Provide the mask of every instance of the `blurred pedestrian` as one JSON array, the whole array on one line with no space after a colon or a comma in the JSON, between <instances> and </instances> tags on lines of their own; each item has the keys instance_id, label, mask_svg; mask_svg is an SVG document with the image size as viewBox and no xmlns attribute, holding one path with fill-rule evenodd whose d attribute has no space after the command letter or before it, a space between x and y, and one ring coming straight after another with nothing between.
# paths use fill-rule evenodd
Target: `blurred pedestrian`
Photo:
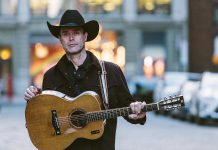
<instances>
[{"instance_id":1,"label":"blurred pedestrian","mask_svg":"<svg viewBox=\"0 0 218 150\"><path fill-rule=\"evenodd\" d=\"M13 98L13 80L12 82L13 78L12 80L12 75L9 73L7 77L7 98L9 103L11 103Z\"/></svg>"},{"instance_id":2,"label":"blurred pedestrian","mask_svg":"<svg viewBox=\"0 0 218 150\"><path fill-rule=\"evenodd\" d=\"M85 46L85 42L88 42L92 40L98 35L99 29L99 23L94 20L85 23L84 19L81 15L77 10L67 10L63 15L60 21L60 25L58 26L51 25L48 21L47 23L48 27L53 36L59 39L66 53L59 61L55 66L51 68L45 73L43 81L42 90L55 90L66 94L72 97L78 96L80 94L85 91L95 91L98 95L102 95L100 86L99 73L101 70L101 65L96 57L91 52L86 50ZM110 62L104 62L107 74L106 76L107 78L109 104L108 108L114 108L130 106L133 113L124 119L134 124L139 123L144 124L146 120L146 114L140 110L145 106L145 102L135 102L128 89L125 78L121 70L117 65ZM93 140L84 139L80 138L75 141L66 149L69 150L115 150L115 138L117 119L108 119L106 123L103 135L99 139ZM39 88L34 86L30 86L26 91L24 96L25 100L29 100L40 92ZM103 100L102 103L106 103Z\"/></svg>"},{"instance_id":3,"label":"blurred pedestrian","mask_svg":"<svg viewBox=\"0 0 218 150\"><path fill-rule=\"evenodd\" d=\"M2 100L3 102L3 97L4 83L3 79L0 75L0 109L1 111Z\"/></svg>"}]
</instances>

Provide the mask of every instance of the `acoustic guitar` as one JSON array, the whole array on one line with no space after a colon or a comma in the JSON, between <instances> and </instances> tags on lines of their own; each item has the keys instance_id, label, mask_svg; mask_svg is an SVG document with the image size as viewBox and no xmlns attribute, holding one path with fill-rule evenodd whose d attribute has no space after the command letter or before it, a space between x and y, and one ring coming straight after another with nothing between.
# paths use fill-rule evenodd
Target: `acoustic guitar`
<instances>
[{"instance_id":1,"label":"acoustic guitar","mask_svg":"<svg viewBox=\"0 0 218 150\"><path fill-rule=\"evenodd\" d=\"M33 98L27 103L25 112L26 122L26 126L31 140L35 147L41 150L62 150L66 148L78 138L95 139L101 137L104 131L104 120L121 116L127 116L132 113L130 107L118 108L115 109L101 110L101 105L99 96L95 92L89 91L85 92L74 98L69 97L62 93L55 91L47 91L43 91L43 92ZM145 112L159 110L169 110L183 106L184 106L184 101L183 96L177 96L168 98L157 103L146 104L143 110Z\"/></svg>"}]
</instances>

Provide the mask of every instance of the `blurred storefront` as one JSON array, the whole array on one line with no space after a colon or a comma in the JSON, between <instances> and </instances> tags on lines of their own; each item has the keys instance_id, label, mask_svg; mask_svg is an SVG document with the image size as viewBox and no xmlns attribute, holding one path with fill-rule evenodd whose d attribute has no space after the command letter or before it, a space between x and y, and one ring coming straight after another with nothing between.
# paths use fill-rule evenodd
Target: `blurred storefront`
<instances>
[{"instance_id":1,"label":"blurred storefront","mask_svg":"<svg viewBox=\"0 0 218 150\"><path fill-rule=\"evenodd\" d=\"M29 84L34 84L41 87L43 74L49 67L53 66L64 53L58 40L52 37L47 28L46 21L57 24L63 12L67 9L79 9L84 15L86 20L90 20L94 19L100 21L101 29L99 35L94 41L87 43L87 48L95 54L99 58L116 63L122 68L127 78L137 75L162 76L165 70L176 70L185 71L187 68L187 61L183 55L187 48L183 43L187 43L187 29L186 25L187 17L187 0L96 0L6 0L0 0L0 48L5 45L9 46L11 57L7 60L10 71L4 71L7 69L2 69L4 64L1 59L1 75L5 74L12 75L12 86L15 94L21 95Z\"/></svg>"},{"instance_id":2,"label":"blurred storefront","mask_svg":"<svg viewBox=\"0 0 218 150\"><path fill-rule=\"evenodd\" d=\"M10 47L6 46L0 46L0 95L7 95L10 101L12 98L13 89L12 80L12 57L12 51Z\"/></svg>"}]
</instances>

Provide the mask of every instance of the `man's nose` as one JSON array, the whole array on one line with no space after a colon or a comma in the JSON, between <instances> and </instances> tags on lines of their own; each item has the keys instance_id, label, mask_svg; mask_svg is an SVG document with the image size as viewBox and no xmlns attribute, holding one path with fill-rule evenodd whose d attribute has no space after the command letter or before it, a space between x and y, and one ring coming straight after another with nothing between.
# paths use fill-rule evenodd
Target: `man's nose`
<instances>
[{"instance_id":1,"label":"man's nose","mask_svg":"<svg viewBox=\"0 0 218 150\"><path fill-rule=\"evenodd\" d=\"M69 39L72 40L74 39L74 35L72 34L70 34Z\"/></svg>"}]
</instances>

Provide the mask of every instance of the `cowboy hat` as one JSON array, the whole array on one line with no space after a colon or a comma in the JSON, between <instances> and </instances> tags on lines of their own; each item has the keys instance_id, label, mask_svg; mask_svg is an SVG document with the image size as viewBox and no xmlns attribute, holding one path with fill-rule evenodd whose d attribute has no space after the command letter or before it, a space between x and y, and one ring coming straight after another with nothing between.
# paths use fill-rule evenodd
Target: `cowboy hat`
<instances>
[{"instance_id":1,"label":"cowboy hat","mask_svg":"<svg viewBox=\"0 0 218 150\"><path fill-rule=\"evenodd\" d=\"M84 19L80 13L76 10L66 10L63 15L60 21L60 25L59 26L51 25L47 20L47 25L52 35L56 37L57 38L59 38L60 32L61 27L80 27L84 29L84 31L88 33L87 40L87 41L91 41L92 40L98 35L99 29L99 25L97 21L96 20L92 20L88 22L85 23Z\"/></svg>"}]
</instances>

